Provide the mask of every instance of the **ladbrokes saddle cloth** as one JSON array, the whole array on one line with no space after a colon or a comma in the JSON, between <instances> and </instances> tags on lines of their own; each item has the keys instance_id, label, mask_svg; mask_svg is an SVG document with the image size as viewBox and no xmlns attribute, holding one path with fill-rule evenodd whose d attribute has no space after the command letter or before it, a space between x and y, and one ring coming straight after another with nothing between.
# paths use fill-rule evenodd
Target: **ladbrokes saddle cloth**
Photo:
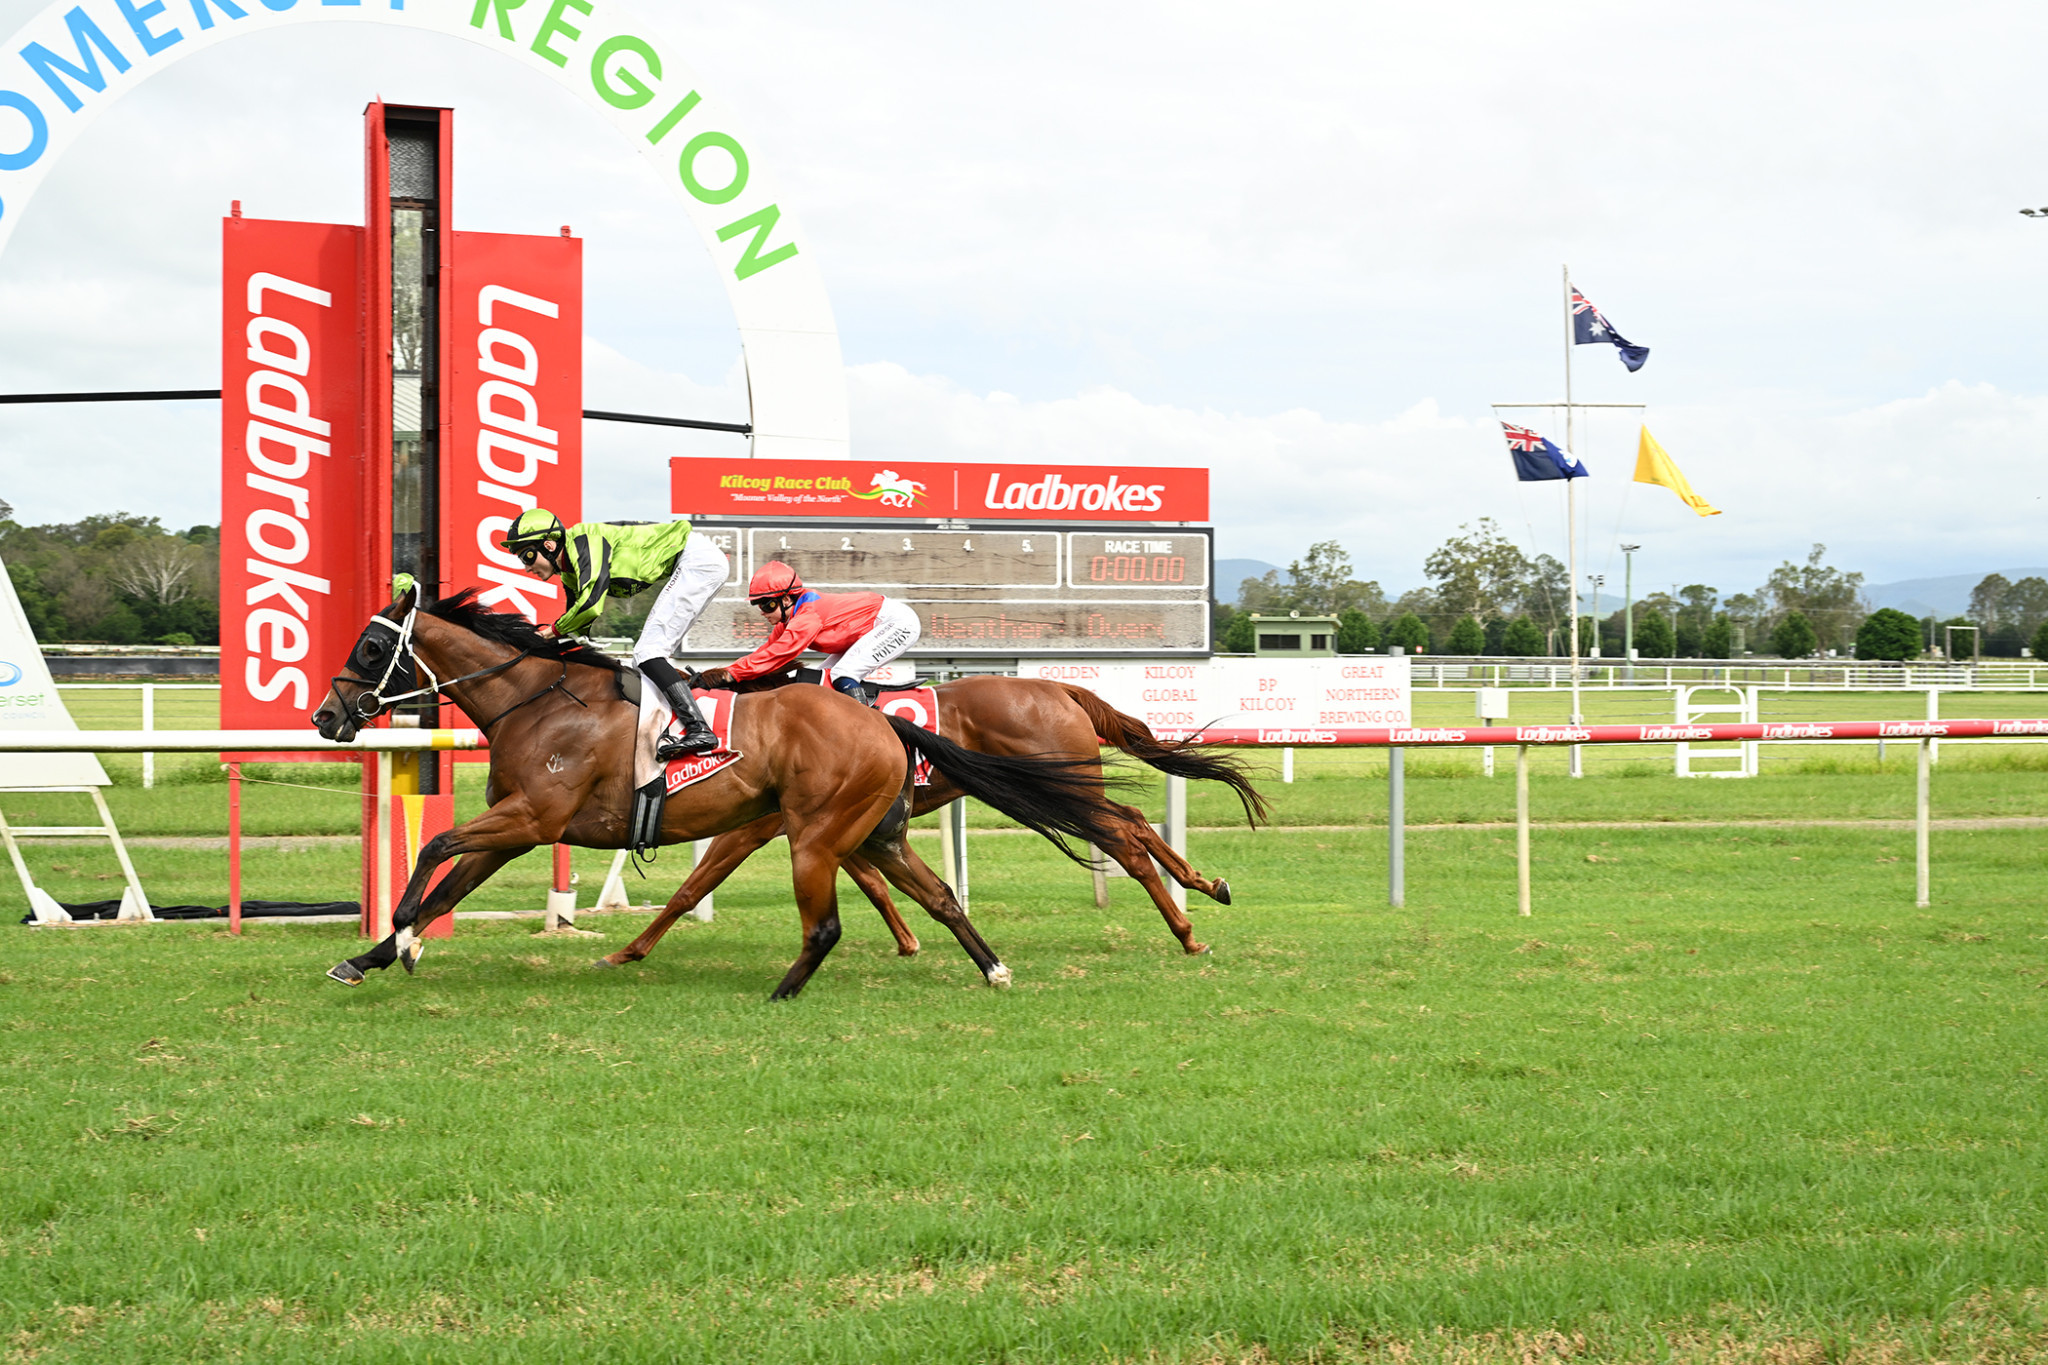
<instances>
[{"instance_id":1,"label":"ladbrokes saddle cloth","mask_svg":"<svg viewBox=\"0 0 2048 1365\"><path fill-rule=\"evenodd\" d=\"M877 708L885 713L898 715L929 731L938 733L938 694L932 686L921 686L911 688L880 691L876 699ZM914 786L929 786L931 779L931 763L919 752L915 757Z\"/></svg>"},{"instance_id":2,"label":"ladbrokes saddle cloth","mask_svg":"<svg viewBox=\"0 0 2048 1365\"><path fill-rule=\"evenodd\" d=\"M729 691L692 690L698 709L720 742L714 750L661 763L654 757L658 742L665 733L681 733L670 706L658 687L643 685L637 688L639 713L634 750L634 796L630 818L630 842L635 854L643 854L658 845L666 796L712 776L743 757L731 745L732 718L741 698Z\"/></svg>"}]
</instances>

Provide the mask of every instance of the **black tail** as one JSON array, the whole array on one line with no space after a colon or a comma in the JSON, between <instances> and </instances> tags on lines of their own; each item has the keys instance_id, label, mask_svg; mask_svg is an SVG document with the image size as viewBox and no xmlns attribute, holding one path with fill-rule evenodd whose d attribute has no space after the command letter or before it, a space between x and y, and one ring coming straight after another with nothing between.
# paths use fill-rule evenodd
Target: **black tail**
<instances>
[{"instance_id":1,"label":"black tail","mask_svg":"<svg viewBox=\"0 0 2048 1365\"><path fill-rule=\"evenodd\" d=\"M1253 827L1269 815L1265 799L1252 784L1242 759L1235 755L1204 752L1204 747L1184 742L1171 744L1158 740L1143 721L1120 712L1090 690L1069 684L1060 684L1085 713L1104 742L1162 772L1182 777L1222 782L1236 792Z\"/></svg>"},{"instance_id":2,"label":"black tail","mask_svg":"<svg viewBox=\"0 0 2048 1365\"><path fill-rule=\"evenodd\" d=\"M921 752L935 769L963 791L1045 837L1076 863L1089 864L1065 841L1070 837L1101 846L1117 844L1123 836L1120 817L1105 797L1099 760L1093 755L1083 758L1005 756L972 752L896 714L883 713L907 749Z\"/></svg>"}]
</instances>

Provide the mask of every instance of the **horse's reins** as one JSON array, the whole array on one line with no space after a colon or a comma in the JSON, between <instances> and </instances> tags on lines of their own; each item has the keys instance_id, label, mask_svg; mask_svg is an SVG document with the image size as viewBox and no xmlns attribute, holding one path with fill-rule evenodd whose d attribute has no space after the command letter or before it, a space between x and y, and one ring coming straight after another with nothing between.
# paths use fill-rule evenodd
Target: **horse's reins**
<instances>
[{"instance_id":1,"label":"horse's reins","mask_svg":"<svg viewBox=\"0 0 2048 1365\"><path fill-rule=\"evenodd\" d=\"M393 652L380 678L358 697L351 709L359 723L364 723L403 702L423 697L438 697L455 685L496 675L531 657L539 657L532 648L523 648L509 660L442 682L411 646L417 607L409 610L401 624L380 615L373 615L370 622L396 632ZM562 666L561 676L541 690L514 704L477 728L487 735L490 728L513 712L557 689L586 710L588 705L565 686L568 674L566 661L556 659ZM425 673L431 685L388 696L384 693L401 659L410 659L412 667ZM344 673L336 675L330 683L345 680L361 684L368 680ZM374 702L373 708L364 710L364 702Z\"/></svg>"}]
</instances>

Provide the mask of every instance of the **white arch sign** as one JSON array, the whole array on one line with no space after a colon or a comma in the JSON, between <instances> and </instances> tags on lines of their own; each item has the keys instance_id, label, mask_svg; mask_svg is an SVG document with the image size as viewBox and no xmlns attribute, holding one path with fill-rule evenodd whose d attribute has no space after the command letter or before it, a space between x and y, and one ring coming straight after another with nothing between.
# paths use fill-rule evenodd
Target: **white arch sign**
<instances>
[{"instance_id":1,"label":"white arch sign","mask_svg":"<svg viewBox=\"0 0 2048 1365\"><path fill-rule=\"evenodd\" d=\"M753 163L730 108L701 87L669 41L613 0L55 0L0 48L0 252L54 161L104 109L159 69L237 35L315 23L377 23L457 37L504 54L571 91L598 112L652 164L680 198L721 276L738 322L744 350L757 455L831 459L848 454L847 392L836 327L815 262L767 175Z\"/></svg>"}]
</instances>

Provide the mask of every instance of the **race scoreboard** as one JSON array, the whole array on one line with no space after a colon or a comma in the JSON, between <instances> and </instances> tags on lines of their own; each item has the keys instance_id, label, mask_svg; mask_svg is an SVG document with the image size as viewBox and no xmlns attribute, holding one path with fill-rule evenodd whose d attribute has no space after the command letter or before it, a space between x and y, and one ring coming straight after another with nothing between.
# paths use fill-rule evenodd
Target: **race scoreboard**
<instances>
[{"instance_id":1,"label":"race scoreboard","mask_svg":"<svg viewBox=\"0 0 2048 1365\"><path fill-rule=\"evenodd\" d=\"M734 574L694 626L682 651L686 656L730 658L763 644L771 627L746 601L745 585L759 566L780 559L819 592L876 591L909 603L923 625L911 658L1209 655L1213 541L1207 515L1207 470L1065 466L879 464L682 458L671 461L673 506L726 551Z\"/></svg>"},{"instance_id":2,"label":"race scoreboard","mask_svg":"<svg viewBox=\"0 0 2048 1365\"><path fill-rule=\"evenodd\" d=\"M786 563L819 592L875 591L907 602L918 614L924 630L910 657L1037 654L1206 655L1210 652L1211 534L1208 529L967 527L951 531L903 526L729 525L700 521L695 531L719 544L733 562L734 574L693 627L684 654L731 657L750 651L768 638L769 624L746 600L745 587L756 568L774 559Z\"/></svg>"}]
</instances>

